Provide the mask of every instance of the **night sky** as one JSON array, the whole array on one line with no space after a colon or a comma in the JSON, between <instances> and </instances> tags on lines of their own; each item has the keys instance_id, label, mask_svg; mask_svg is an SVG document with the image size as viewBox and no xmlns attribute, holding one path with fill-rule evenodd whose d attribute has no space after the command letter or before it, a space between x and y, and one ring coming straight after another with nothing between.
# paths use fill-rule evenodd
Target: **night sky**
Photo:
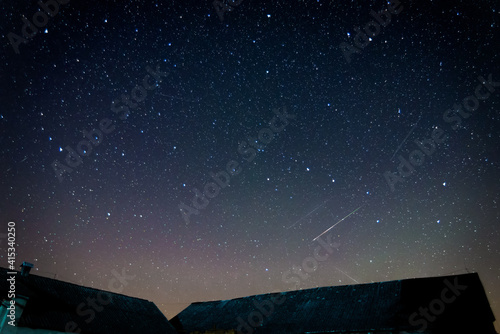
<instances>
[{"instance_id":1,"label":"night sky","mask_svg":"<svg viewBox=\"0 0 500 334\"><path fill-rule=\"evenodd\" d=\"M16 266L27 260L35 264L34 274L107 290L116 272L129 275L121 293L153 301L170 319L192 302L234 298L253 294L478 271L495 315L500 317L500 119L499 4L495 1L405 1L390 3L379 1L229 1L215 8L211 1L63 1L53 16L37 14L39 29L29 22L40 8L35 1L1 1L0 108L0 178L1 267L7 267L7 221L16 222ZM332 252L322 261L311 260L320 241L330 242Z\"/></svg>"}]
</instances>

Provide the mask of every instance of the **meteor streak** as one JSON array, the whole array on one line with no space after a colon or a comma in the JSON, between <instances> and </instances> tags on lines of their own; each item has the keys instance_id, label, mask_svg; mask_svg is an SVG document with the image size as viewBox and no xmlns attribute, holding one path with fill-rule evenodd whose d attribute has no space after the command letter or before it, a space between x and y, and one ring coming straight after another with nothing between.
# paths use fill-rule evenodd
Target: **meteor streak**
<instances>
[{"instance_id":1,"label":"meteor streak","mask_svg":"<svg viewBox=\"0 0 500 334\"><path fill-rule=\"evenodd\" d=\"M322 204L320 204L315 208L307 214L301 218L297 220L294 224L288 227L287 229L289 229L293 227L299 222L306 218L319 209L327 203L330 199L326 199Z\"/></svg>"},{"instance_id":2,"label":"meteor streak","mask_svg":"<svg viewBox=\"0 0 500 334\"><path fill-rule=\"evenodd\" d=\"M361 208L361 207L365 205L363 204L343 218L333 225L328 229L322 233L312 240L313 242L317 240L320 237L329 231L344 220L348 217L353 214Z\"/></svg>"},{"instance_id":3,"label":"meteor streak","mask_svg":"<svg viewBox=\"0 0 500 334\"><path fill-rule=\"evenodd\" d=\"M336 269L352 280L358 284L360 283L357 280L350 276L348 274L341 270L337 267L334 266L335 270Z\"/></svg>"},{"instance_id":4,"label":"meteor streak","mask_svg":"<svg viewBox=\"0 0 500 334\"><path fill-rule=\"evenodd\" d=\"M408 138L412 133L415 129L419 122L422 115L422 113L419 118L412 128L411 129L407 135L398 147L394 153L390 160L393 160L396 154L401 148Z\"/></svg>"}]
</instances>

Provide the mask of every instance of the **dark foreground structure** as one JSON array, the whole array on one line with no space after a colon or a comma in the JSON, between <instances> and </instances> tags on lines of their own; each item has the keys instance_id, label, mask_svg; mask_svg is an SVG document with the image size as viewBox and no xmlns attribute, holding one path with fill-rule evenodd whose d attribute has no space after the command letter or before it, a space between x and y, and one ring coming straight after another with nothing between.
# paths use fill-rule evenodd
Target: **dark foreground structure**
<instances>
[{"instance_id":1,"label":"dark foreground structure","mask_svg":"<svg viewBox=\"0 0 500 334\"><path fill-rule=\"evenodd\" d=\"M447 334L463 333L472 334L496 334L493 324L495 319L477 272L463 275L410 279L358 285L325 287L271 294L258 295L228 300L193 303L170 321L179 333L194 334L202 333L225 334L241 333L246 334L279 334L368 333L375 334L412 333Z\"/></svg>"},{"instance_id":2,"label":"dark foreground structure","mask_svg":"<svg viewBox=\"0 0 500 334\"><path fill-rule=\"evenodd\" d=\"M177 333L155 304L149 301L120 294L81 286L53 279L30 274L31 264L23 263L22 272L17 272L14 285L15 295L15 328L8 323L12 321L9 315L11 285L8 279L12 276L6 268L0 268L0 293L3 300L0 310L0 333L15 333L22 334L26 333L47 334L64 333L103 334L115 333L126 334L166 334ZM119 275L112 279L110 285L119 290L124 280Z\"/></svg>"}]
</instances>

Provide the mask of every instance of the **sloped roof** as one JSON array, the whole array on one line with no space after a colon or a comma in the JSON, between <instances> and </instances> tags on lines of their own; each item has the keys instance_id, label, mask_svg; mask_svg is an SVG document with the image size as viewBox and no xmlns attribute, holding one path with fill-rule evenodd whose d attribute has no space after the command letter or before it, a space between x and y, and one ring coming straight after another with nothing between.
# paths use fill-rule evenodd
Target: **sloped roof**
<instances>
[{"instance_id":1,"label":"sloped roof","mask_svg":"<svg viewBox=\"0 0 500 334\"><path fill-rule=\"evenodd\" d=\"M153 302L110 292L99 294L100 299L95 303L103 308L95 312L95 316L92 320L88 310L93 308L89 306L87 298L95 299L100 291L104 291L31 274L26 277L22 277L19 272L16 276L16 295L30 297L19 321L19 327L24 327L54 330L64 332L67 323L74 321L83 334L100 334L119 333L123 334L142 333L160 333L165 334L177 333ZM9 287L7 280L7 269L0 267L0 296L6 299Z\"/></svg>"},{"instance_id":2,"label":"sloped roof","mask_svg":"<svg viewBox=\"0 0 500 334\"><path fill-rule=\"evenodd\" d=\"M485 323L486 328L490 328L495 320L478 275L474 274L412 279L345 286L332 286L278 293L257 295L229 300L193 303L170 321L180 333L209 330L214 328L239 330L243 333L255 333L284 334L313 332L318 333L336 333L381 330L395 331L420 329L409 324L409 315L419 310L419 306L428 306L432 300L441 298L441 291L448 286L443 282L447 279L452 284L456 278L458 283L467 287L453 303L446 305L447 310L436 320L429 324L429 328L438 329L445 326L450 334L450 321L463 330L464 324L460 321L468 321L474 323ZM242 327L240 319L246 321L249 327ZM270 306L269 300L281 301ZM263 322L259 324L260 320L258 313L262 315ZM253 327L251 322L252 314L253 318Z\"/></svg>"}]
</instances>

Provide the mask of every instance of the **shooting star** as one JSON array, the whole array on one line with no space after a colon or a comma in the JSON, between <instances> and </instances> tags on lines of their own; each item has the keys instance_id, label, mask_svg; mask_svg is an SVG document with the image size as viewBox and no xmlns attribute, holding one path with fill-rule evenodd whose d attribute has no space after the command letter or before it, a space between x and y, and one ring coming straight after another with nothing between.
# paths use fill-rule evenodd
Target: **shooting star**
<instances>
[{"instance_id":1,"label":"shooting star","mask_svg":"<svg viewBox=\"0 0 500 334\"><path fill-rule=\"evenodd\" d=\"M18 162L19 163L26 161L28 158L29 157L25 156L24 159ZM13 167L11 167L7 169L6 172L10 172L8 171L12 170Z\"/></svg>"},{"instance_id":2,"label":"shooting star","mask_svg":"<svg viewBox=\"0 0 500 334\"><path fill-rule=\"evenodd\" d=\"M334 266L334 268L341 272L342 273L353 281L357 283L358 284L359 284L361 283L357 281L357 280L350 276L346 273L337 267Z\"/></svg>"},{"instance_id":3,"label":"shooting star","mask_svg":"<svg viewBox=\"0 0 500 334\"><path fill-rule=\"evenodd\" d=\"M333 225L328 229L322 233L312 240L313 242L317 240L320 237L332 229L337 225L360 209L361 207L365 205L366 204L363 204L343 218Z\"/></svg>"},{"instance_id":4,"label":"shooting star","mask_svg":"<svg viewBox=\"0 0 500 334\"><path fill-rule=\"evenodd\" d=\"M394 153L390 160L393 160L394 158L394 157L404 144L408 138L412 133L415 129L419 122L421 118L422 114L421 114L419 118L412 128L411 128L409 132L402 142L398 147Z\"/></svg>"},{"instance_id":5,"label":"shooting star","mask_svg":"<svg viewBox=\"0 0 500 334\"><path fill-rule=\"evenodd\" d=\"M292 225L287 228L288 229L292 228L293 227L298 223L312 214L326 204L330 199L328 199L321 204L316 207L311 211L307 214L299 219Z\"/></svg>"}]
</instances>

